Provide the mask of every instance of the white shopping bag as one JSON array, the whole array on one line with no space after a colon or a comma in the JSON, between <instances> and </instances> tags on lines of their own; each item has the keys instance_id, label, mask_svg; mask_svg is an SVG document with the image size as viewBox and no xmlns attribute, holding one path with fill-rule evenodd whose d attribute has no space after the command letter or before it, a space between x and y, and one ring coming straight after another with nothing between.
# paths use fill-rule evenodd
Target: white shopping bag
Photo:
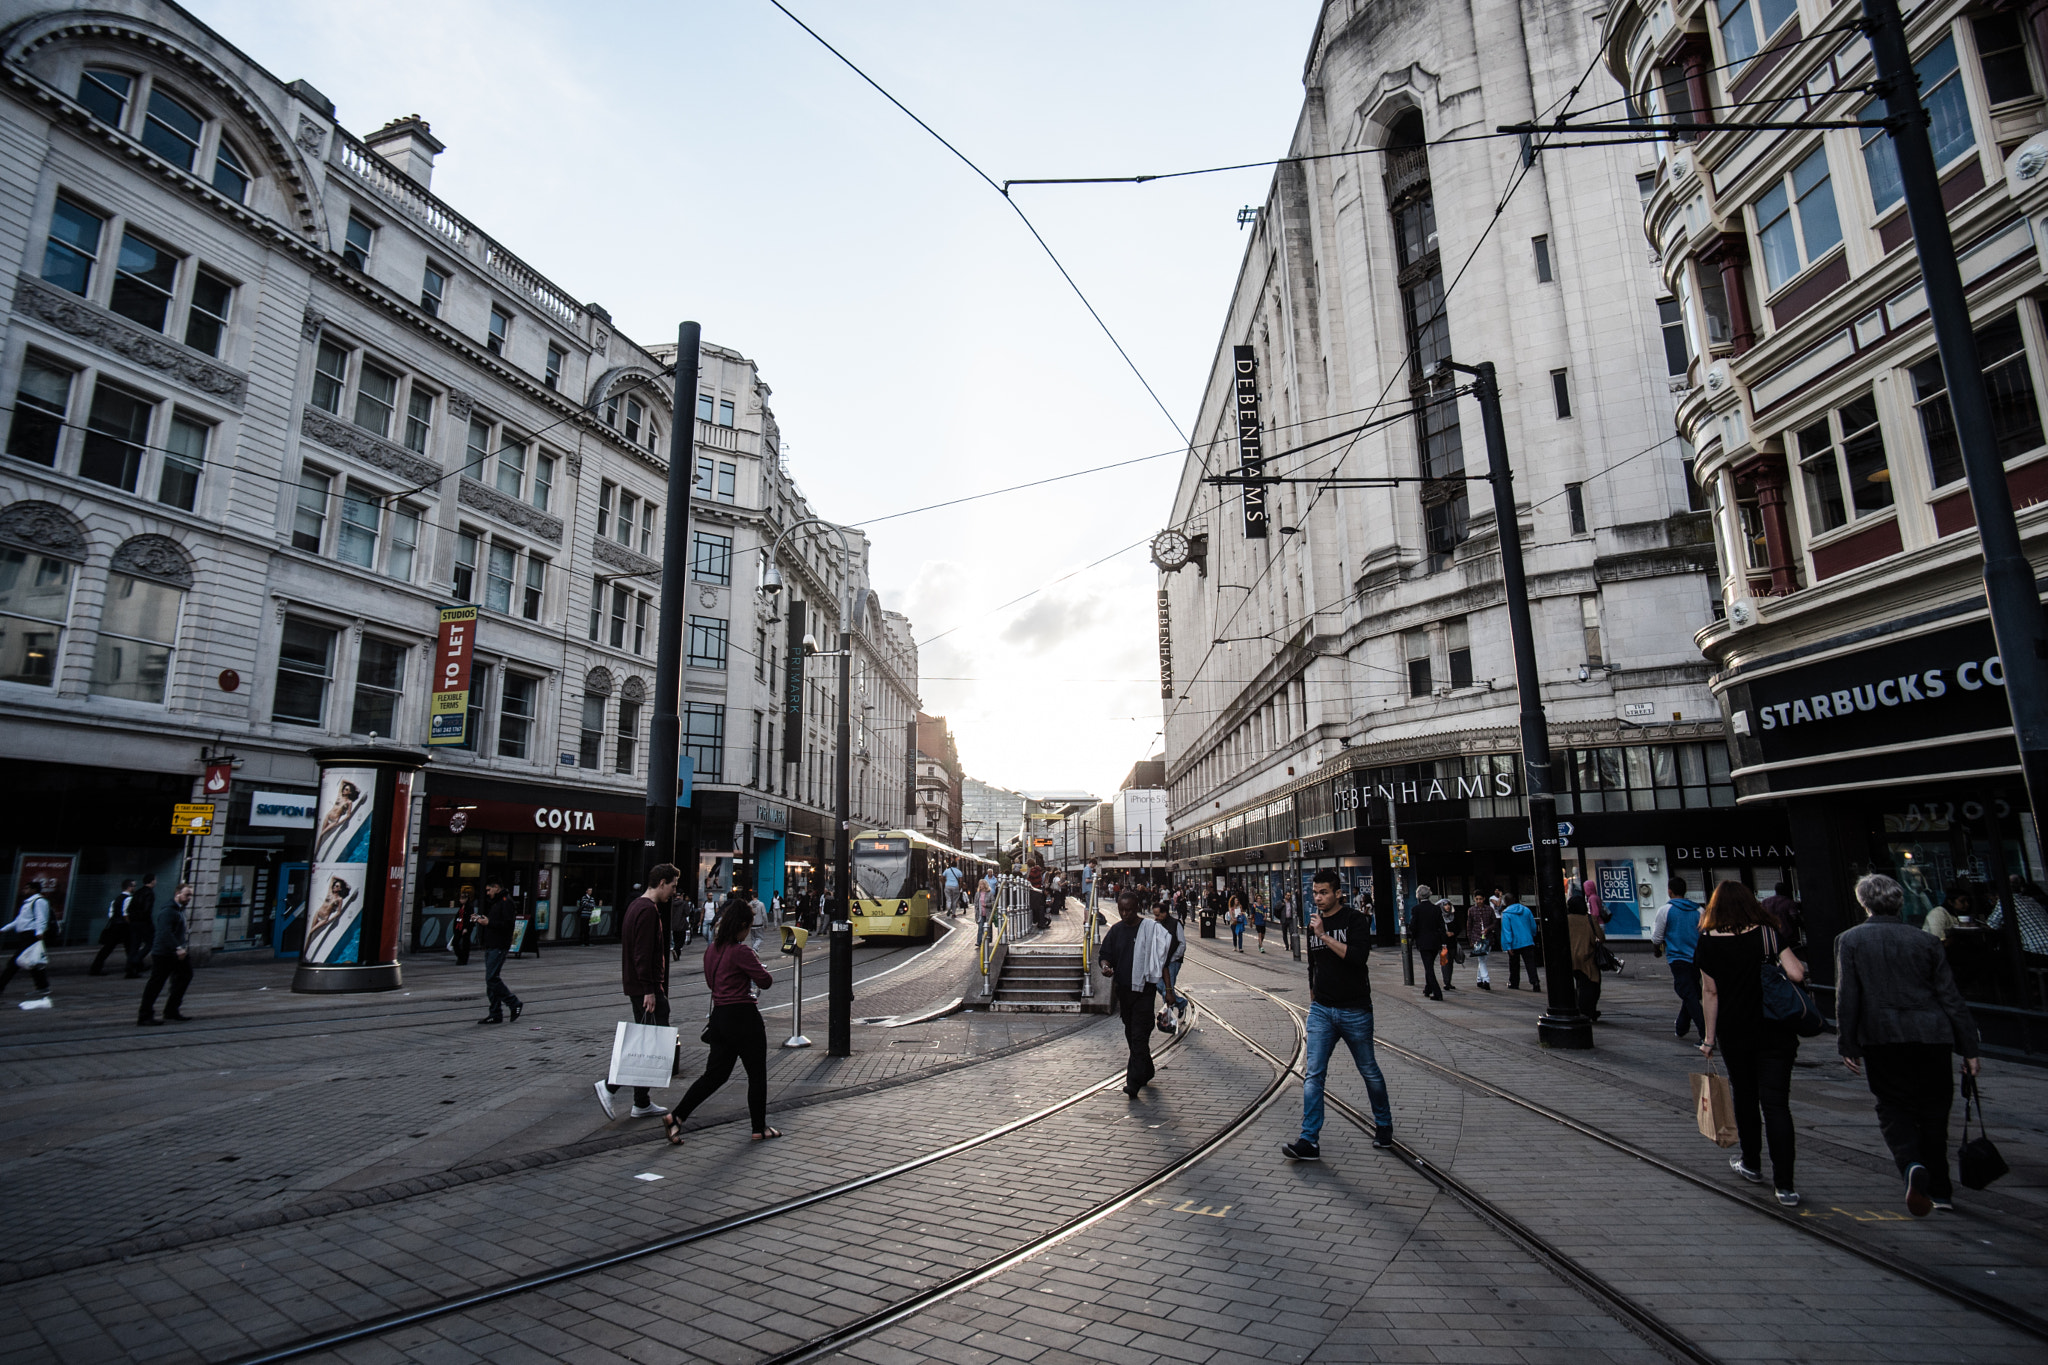
<instances>
[{"instance_id":1,"label":"white shopping bag","mask_svg":"<svg viewBox=\"0 0 2048 1365\"><path fill-rule=\"evenodd\" d=\"M43 940L39 937L21 950L14 959L16 967L25 969L46 966L48 961L47 952Z\"/></svg>"},{"instance_id":2,"label":"white shopping bag","mask_svg":"<svg viewBox=\"0 0 2048 1365\"><path fill-rule=\"evenodd\" d=\"M644 1025L620 1021L617 1025L608 1080L611 1085L665 1089L671 1081L678 1040L677 1030L670 1026Z\"/></svg>"}]
</instances>

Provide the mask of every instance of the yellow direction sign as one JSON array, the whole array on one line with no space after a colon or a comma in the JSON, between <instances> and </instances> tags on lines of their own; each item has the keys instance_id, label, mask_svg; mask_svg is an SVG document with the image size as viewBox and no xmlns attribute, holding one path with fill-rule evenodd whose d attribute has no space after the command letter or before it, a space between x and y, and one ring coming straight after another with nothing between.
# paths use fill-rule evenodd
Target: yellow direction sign
<instances>
[{"instance_id":1,"label":"yellow direction sign","mask_svg":"<svg viewBox=\"0 0 2048 1365\"><path fill-rule=\"evenodd\" d=\"M215 816L215 803L176 803L170 833L175 836L204 836L211 832Z\"/></svg>"},{"instance_id":2,"label":"yellow direction sign","mask_svg":"<svg viewBox=\"0 0 2048 1365\"><path fill-rule=\"evenodd\" d=\"M1389 854L1390 866L1397 868L1406 868L1410 866L1410 862L1408 846L1404 843L1389 844Z\"/></svg>"}]
</instances>

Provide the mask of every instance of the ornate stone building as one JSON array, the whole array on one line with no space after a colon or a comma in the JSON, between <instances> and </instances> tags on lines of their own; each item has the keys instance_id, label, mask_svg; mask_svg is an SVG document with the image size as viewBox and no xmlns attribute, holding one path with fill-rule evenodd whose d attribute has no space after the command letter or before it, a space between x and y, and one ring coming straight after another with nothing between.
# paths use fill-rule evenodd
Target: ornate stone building
<instances>
[{"instance_id":1,"label":"ornate stone building","mask_svg":"<svg viewBox=\"0 0 2048 1365\"><path fill-rule=\"evenodd\" d=\"M1682 301L1693 357L1676 417L1711 500L1716 567L1714 613L1695 632L1732 731L1741 811L1787 820L1822 970L1855 877L1879 869L1905 882L1909 920L2004 870L2043 880L2040 834L2027 804L1982 587L1982 556L1890 139L1876 128L1742 130L1743 120L1850 122L1882 116L1867 40L1846 28L1860 7L1816 0L1628 1L1606 15L1606 62L1647 118L1722 126L1660 144L1648 175L1644 228L1666 289ZM2048 126L2041 5L1909 5L1908 35L2023 544L2038 572L2048 572L2048 451L2040 398L2048 365L2044 277L2048 231ZM1958 939L1957 976L1974 995L2039 1008L2022 967L2048 965L2048 923L2020 922Z\"/></svg>"},{"instance_id":2,"label":"ornate stone building","mask_svg":"<svg viewBox=\"0 0 2048 1365\"><path fill-rule=\"evenodd\" d=\"M9 868L61 876L65 938L81 942L122 875L177 876L188 855L199 882L198 942L288 950L303 901L315 745L426 738L429 654L442 605L472 603L481 611L464 745L436 748L414 803L411 941L436 946L461 889L500 875L553 935L571 929L561 909L591 887L604 908L622 907L639 873L664 528L672 349L642 347L431 192L440 143L416 116L357 138L313 85L275 78L175 5L136 0L96 7L0 2L0 386L0 702L8 716L4 779L22 808L5 837ZM793 710L778 606L755 589L774 533L810 512L783 463L767 387L744 356L707 343L697 396L683 752L694 761L691 852L754 861L765 887L787 859L815 862L828 821L835 672L808 679ZM917 659L906 628L863 589L859 672L883 727L915 714ZM782 566L823 635L838 628L838 539L797 535ZM855 792L877 809L902 804L907 767L887 760L860 769ZM189 850L168 833L173 802L214 799L214 829ZM201 755L233 755L232 787L201 795ZM853 574L865 583L866 541L856 538Z\"/></svg>"},{"instance_id":3,"label":"ornate stone building","mask_svg":"<svg viewBox=\"0 0 2048 1365\"><path fill-rule=\"evenodd\" d=\"M1544 692L1573 870L1606 887L1618 933L1639 932L1670 871L1709 872L1690 849L1755 844L1757 856L1712 862L1769 883L1778 843L1736 821L1723 721L1691 637L1714 616L1712 531L1671 418L1691 361L1678 309L1637 226L1655 155L1632 146L1544 152L1527 165L1515 140L1487 136L1497 125L1556 114L1579 84L1578 107L1598 106L1623 92L1599 67L1602 5L1579 0L1476 0L1435 6L1330 0L1310 41L1301 118L1250 232L1159 556L1172 866L1182 879L1276 903L1299 868L1348 867L1353 895L1385 907L1395 895L1385 841L1396 837L1412 855L1407 874L1458 901L1494 886L1531 891L1512 660L1479 411L1441 361L1497 365ZM1248 512L1242 490L1204 482L1240 467L1240 430L1281 483ZM1329 477L1381 481L1332 487Z\"/></svg>"}]
</instances>

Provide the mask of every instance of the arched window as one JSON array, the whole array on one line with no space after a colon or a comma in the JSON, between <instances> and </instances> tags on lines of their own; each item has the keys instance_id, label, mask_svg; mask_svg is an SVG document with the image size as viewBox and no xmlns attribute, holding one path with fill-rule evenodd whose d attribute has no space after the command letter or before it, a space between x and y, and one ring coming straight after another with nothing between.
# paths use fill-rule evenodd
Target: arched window
<instances>
[{"instance_id":1,"label":"arched window","mask_svg":"<svg viewBox=\"0 0 2048 1365\"><path fill-rule=\"evenodd\" d=\"M27 501L13 503L0 512L0 682L54 687L78 568L87 553L84 531L73 516L51 503Z\"/></svg>"},{"instance_id":2,"label":"arched window","mask_svg":"<svg viewBox=\"0 0 2048 1365\"><path fill-rule=\"evenodd\" d=\"M197 101L166 87L149 71L136 72L108 65L88 64L82 69L75 98L96 120L132 137L157 156L184 171L207 180L216 191L236 203L246 204L255 176L250 158L226 136L222 120Z\"/></svg>"},{"instance_id":3,"label":"arched window","mask_svg":"<svg viewBox=\"0 0 2048 1365\"><path fill-rule=\"evenodd\" d=\"M178 543L161 535L143 535L125 542L114 554L104 599L90 687L92 694L159 704L164 703L184 596L193 581L189 558Z\"/></svg>"}]
</instances>

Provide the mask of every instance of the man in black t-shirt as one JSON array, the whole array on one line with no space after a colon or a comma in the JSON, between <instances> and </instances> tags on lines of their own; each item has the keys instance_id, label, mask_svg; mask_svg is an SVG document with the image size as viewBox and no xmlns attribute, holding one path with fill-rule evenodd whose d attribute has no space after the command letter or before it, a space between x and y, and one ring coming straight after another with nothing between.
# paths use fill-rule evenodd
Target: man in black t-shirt
<instances>
[{"instance_id":1,"label":"man in black t-shirt","mask_svg":"<svg viewBox=\"0 0 2048 1365\"><path fill-rule=\"evenodd\" d=\"M504 1022L504 1007L509 1005L511 1018L515 1023L523 1009L523 1002L504 984L501 973L512 945L515 929L515 907L510 897L504 894L502 881L494 878L486 883L482 911L473 920L481 927L485 954L485 971L489 1014L478 1023L493 1024Z\"/></svg>"},{"instance_id":2,"label":"man in black t-shirt","mask_svg":"<svg viewBox=\"0 0 2048 1365\"><path fill-rule=\"evenodd\" d=\"M1366 1086L1375 1124L1374 1147L1388 1150L1393 1144L1390 1098L1372 1046L1373 1015L1368 960L1371 945L1369 919L1344 904L1337 870L1325 868L1314 873L1312 892L1315 909L1309 920L1309 971L1311 1003L1308 1019L1303 1095L1304 1115L1300 1139L1283 1146L1283 1154L1294 1161L1320 1160L1318 1140L1324 1119L1324 1095L1327 1066L1339 1037L1347 1044Z\"/></svg>"}]
</instances>

